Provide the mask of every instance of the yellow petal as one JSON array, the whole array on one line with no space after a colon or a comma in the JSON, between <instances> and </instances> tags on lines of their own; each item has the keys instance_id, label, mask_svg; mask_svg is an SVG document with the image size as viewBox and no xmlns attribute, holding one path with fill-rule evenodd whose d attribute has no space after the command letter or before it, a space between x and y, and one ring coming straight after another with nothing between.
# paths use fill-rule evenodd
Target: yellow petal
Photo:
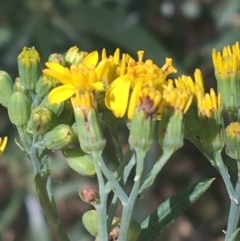
<instances>
[{"instance_id":1,"label":"yellow petal","mask_svg":"<svg viewBox=\"0 0 240 241\"><path fill-rule=\"evenodd\" d=\"M69 74L64 74L60 72L56 72L55 70L48 69L44 69L43 72L44 74L49 76L57 80L63 84L72 84L72 79L70 74L68 75Z\"/></svg>"},{"instance_id":2,"label":"yellow petal","mask_svg":"<svg viewBox=\"0 0 240 241\"><path fill-rule=\"evenodd\" d=\"M74 86L70 85L64 85L55 88L49 93L49 97L48 98L50 103L57 103L62 102L68 99L75 94L76 90L76 88Z\"/></svg>"},{"instance_id":3,"label":"yellow petal","mask_svg":"<svg viewBox=\"0 0 240 241\"><path fill-rule=\"evenodd\" d=\"M103 76L107 69L109 65L109 64L110 63L105 60L104 60L100 62L96 68L95 71L97 75L97 79L99 80L102 79Z\"/></svg>"},{"instance_id":4,"label":"yellow petal","mask_svg":"<svg viewBox=\"0 0 240 241\"><path fill-rule=\"evenodd\" d=\"M128 110L128 119L131 119L133 116L135 108L136 108L137 98L139 98L138 94L142 88L142 81L141 81L137 83L136 84L132 92L129 105Z\"/></svg>"},{"instance_id":5,"label":"yellow petal","mask_svg":"<svg viewBox=\"0 0 240 241\"><path fill-rule=\"evenodd\" d=\"M104 86L103 83L100 82L96 82L90 85L96 90L100 91L104 90Z\"/></svg>"},{"instance_id":6,"label":"yellow petal","mask_svg":"<svg viewBox=\"0 0 240 241\"><path fill-rule=\"evenodd\" d=\"M49 69L62 73L64 73L65 69L65 67L57 63L53 62L46 62L45 64Z\"/></svg>"},{"instance_id":7,"label":"yellow petal","mask_svg":"<svg viewBox=\"0 0 240 241\"><path fill-rule=\"evenodd\" d=\"M123 117L126 111L128 104L129 94L131 81L130 81L126 79L122 79L122 81L120 81L118 85L115 85L115 88L112 88L111 92L108 93L106 97L107 99L107 101L105 103L107 102L106 106L109 106L112 111L116 117Z\"/></svg>"},{"instance_id":8,"label":"yellow petal","mask_svg":"<svg viewBox=\"0 0 240 241\"><path fill-rule=\"evenodd\" d=\"M7 135L6 137L3 138L3 141L1 137L0 139L0 156L2 154L6 147L8 139Z\"/></svg>"},{"instance_id":9,"label":"yellow petal","mask_svg":"<svg viewBox=\"0 0 240 241\"><path fill-rule=\"evenodd\" d=\"M96 51L94 51L90 53L85 57L83 64L90 67L91 66L96 66L96 65L98 61L98 52Z\"/></svg>"}]
</instances>

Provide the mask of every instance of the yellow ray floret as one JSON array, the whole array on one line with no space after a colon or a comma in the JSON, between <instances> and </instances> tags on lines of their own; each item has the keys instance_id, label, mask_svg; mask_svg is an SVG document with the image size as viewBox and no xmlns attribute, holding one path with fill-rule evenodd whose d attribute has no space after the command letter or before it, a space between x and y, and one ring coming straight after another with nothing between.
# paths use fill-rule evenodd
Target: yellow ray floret
<instances>
[{"instance_id":1,"label":"yellow ray floret","mask_svg":"<svg viewBox=\"0 0 240 241\"><path fill-rule=\"evenodd\" d=\"M8 137L6 137L2 138L4 139L0 138L0 156L2 154L6 147L8 141Z\"/></svg>"}]
</instances>

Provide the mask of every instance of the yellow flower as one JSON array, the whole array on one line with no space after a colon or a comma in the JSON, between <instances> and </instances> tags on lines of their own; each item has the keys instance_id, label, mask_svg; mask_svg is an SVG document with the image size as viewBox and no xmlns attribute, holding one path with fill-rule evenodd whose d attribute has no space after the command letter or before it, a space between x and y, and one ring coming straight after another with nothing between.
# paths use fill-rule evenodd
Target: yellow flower
<instances>
[{"instance_id":1,"label":"yellow flower","mask_svg":"<svg viewBox=\"0 0 240 241\"><path fill-rule=\"evenodd\" d=\"M172 60L167 57L166 62L162 68L160 68L156 65L149 59L143 62L144 51L138 51L138 62L131 58L127 60L127 65L126 74L119 77L112 82L106 92L105 100L105 104L107 108L111 110L116 117L123 117L127 110L132 90L135 96L137 92L134 88L141 89L141 87L150 86L154 87L159 90L161 90L163 85L166 84L166 79L169 74L177 72L176 70L172 65Z\"/></svg>"},{"instance_id":2,"label":"yellow flower","mask_svg":"<svg viewBox=\"0 0 240 241\"><path fill-rule=\"evenodd\" d=\"M146 118L147 117L154 118L152 117L158 118L160 113L160 104L162 97L162 96L161 92L153 87L148 86L142 87L142 82L138 82L140 83L137 83L133 91L129 102L128 113L128 119L132 119L135 110L143 110L145 114Z\"/></svg>"},{"instance_id":3,"label":"yellow flower","mask_svg":"<svg viewBox=\"0 0 240 241\"><path fill-rule=\"evenodd\" d=\"M210 94L206 93L203 97L201 93L199 93L198 98L198 109L200 113L201 116L204 116L208 118L214 118L217 112L218 113L220 109L221 111L222 105L221 100L221 96L218 92L218 94L215 93L214 89L211 88L210 90Z\"/></svg>"},{"instance_id":4,"label":"yellow flower","mask_svg":"<svg viewBox=\"0 0 240 241\"><path fill-rule=\"evenodd\" d=\"M174 80L176 87L177 87L183 90L189 91L197 97L199 92L203 94L204 94L204 83L201 71L198 69L196 69L194 73L194 78L195 82L190 76L187 76L183 75Z\"/></svg>"},{"instance_id":5,"label":"yellow flower","mask_svg":"<svg viewBox=\"0 0 240 241\"><path fill-rule=\"evenodd\" d=\"M229 46L225 46L223 49L222 53L216 51L216 49L215 48L212 52L212 57L216 75L226 80L230 75L236 76L240 67L240 60L239 62L240 56L240 47L239 42L236 42L236 44L232 46L232 48Z\"/></svg>"},{"instance_id":6,"label":"yellow flower","mask_svg":"<svg viewBox=\"0 0 240 241\"><path fill-rule=\"evenodd\" d=\"M163 112L165 108L173 108L176 112L180 112L184 114L186 113L191 105L193 97L192 93L188 92L190 91L183 90L179 88L174 88L169 90L167 89L163 91Z\"/></svg>"},{"instance_id":7,"label":"yellow flower","mask_svg":"<svg viewBox=\"0 0 240 241\"><path fill-rule=\"evenodd\" d=\"M215 71L215 75L217 80L217 88L219 93L221 93L223 108L231 113L232 121L237 120L238 110L240 103L240 71L239 73L240 65L240 45L238 41L232 47L228 46L224 46L222 53L218 52L214 49L212 53L213 62Z\"/></svg>"},{"instance_id":8,"label":"yellow flower","mask_svg":"<svg viewBox=\"0 0 240 241\"><path fill-rule=\"evenodd\" d=\"M102 60L107 60L108 62L108 67L103 76L103 80L106 87L107 87L116 79L120 76L124 75L126 73L128 60L130 59L130 56L127 54L122 54L122 59L120 59L120 50L121 49L117 48L113 56L109 55L111 56L107 57L106 51L107 50L103 49L102 54Z\"/></svg>"},{"instance_id":9,"label":"yellow flower","mask_svg":"<svg viewBox=\"0 0 240 241\"><path fill-rule=\"evenodd\" d=\"M0 138L0 154L1 156L6 147L8 139L8 137L7 137L2 138L4 139Z\"/></svg>"},{"instance_id":10,"label":"yellow flower","mask_svg":"<svg viewBox=\"0 0 240 241\"><path fill-rule=\"evenodd\" d=\"M101 80L103 75L107 67L107 61L105 60L101 61L98 65L98 53L95 51L86 56L82 64L76 65L72 65L68 68L64 67L59 64L51 62L47 62L46 64L48 68L43 70L43 73L52 77L58 80L62 85L52 90L49 94L49 101L52 103L56 103L64 101L78 93L80 95L86 91L90 91L97 90L101 91L105 89Z\"/></svg>"}]
</instances>

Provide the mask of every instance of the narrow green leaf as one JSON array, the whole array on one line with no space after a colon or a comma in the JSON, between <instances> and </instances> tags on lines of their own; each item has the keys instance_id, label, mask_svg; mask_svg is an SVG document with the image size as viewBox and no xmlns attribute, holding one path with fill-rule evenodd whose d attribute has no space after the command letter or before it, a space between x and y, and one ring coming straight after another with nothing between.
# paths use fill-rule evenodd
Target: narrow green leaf
<instances>
[{"instance_id":1,"label":"narrow green leaf","mask_svg":"<svg viewBox=\"0 0 240 241\"><path fill-rule=\"evenodd\" d=\"M212 178L191 186L187 188L170 198L160 205L156 211L148 216L141 224L142 231L138 241L148 241L153 240L157 236L170 224L181 214L183 213L185 209L193 203L208 189L212 182L213 182L214 178Z\"/></svg>"},{"instance_id":2,"label":"narrow green leaf","mask_svg":"<svg viewBox=\"0 0 240 241\"><path fill-rule=\"evenodd\" d=\"M240 229L238 229L233 233L232 234L229 239L229 241L234 241L238 239L236 239L239 233Z\"/></svg>"}]
</instances>

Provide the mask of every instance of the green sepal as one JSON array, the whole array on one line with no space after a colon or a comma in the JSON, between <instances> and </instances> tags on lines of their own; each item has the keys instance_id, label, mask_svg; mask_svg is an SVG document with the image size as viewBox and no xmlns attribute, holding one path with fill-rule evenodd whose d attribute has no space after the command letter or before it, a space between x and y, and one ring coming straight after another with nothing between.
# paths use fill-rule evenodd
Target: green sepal
<instances>
[{"instance_id":1,"label":"green sepal","mask_svg":"<svg viewBox=\"0 0 240 241\"><path fill-rule=\"evenodd\" d=\"M175 111L174 108L170 108L163 112L161 122L160 120L159 127L159 134L158 132L159 138L159 143L163 150L174 150L174 151L182 147L183 146L184 134L184 115L183 113L179 111Z\"/></svg>"},{"instance_id":2,"label":"green sepal","mask_svg":"<svg viewBox=\"0 0 240 241\"><path fill-rule=\"evenodd\" d=\"M172 197L168 199L158 207L156 211L149 215L141 224L141 229L142 229L140 237L139 236L138 241L151 241L156 237L169 225L180 215L184 212L186 208L192 204L201 197L204 192L210 187L215 178L212 178L191 186L185 189Z\"/></svg>"},{"instance_id":3,"label":"green sepal","mask_svg":"<svg viewBox=\"0 0 240 241\"><path fill-rule=\"evenodd\" d=\"M102 130L99 122L99 118L97 113L95 109L91 108L87 113L84 113L81 109L77 110L74 111L77 128L78 137L79 139L80 145L83 151L87 153L90 153L94 151L102 151L104 148L106 144L106 140L103 136Z\"/></svg>"},{"instance_id":4,"label":"green sepal","mask_svg":"<svg viewBox=\"0 0 240 241\"><path fill-rule=\"evenodd\" d=\"M132 149L136 149L139 148L146 151L149 149L152 143L156 136L156 134L157 126L158 122L149 117L146 117L146 115L144 111L135 111L135 113L132 119L131 119L129 128L130 130L129 143Z\"/></svg>"}]
</instances>

